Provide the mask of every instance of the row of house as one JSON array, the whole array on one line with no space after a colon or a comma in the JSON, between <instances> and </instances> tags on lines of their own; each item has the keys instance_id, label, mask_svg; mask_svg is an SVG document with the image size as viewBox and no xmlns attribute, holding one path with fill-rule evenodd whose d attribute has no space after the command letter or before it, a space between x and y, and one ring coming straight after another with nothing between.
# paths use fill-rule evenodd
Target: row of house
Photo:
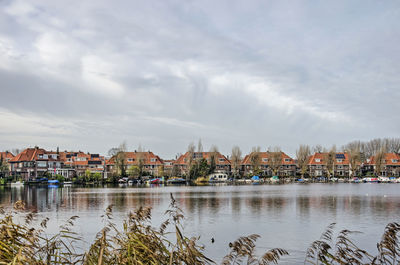
<instances>
[{"instance_id":1,"label":"row of house","mask_svg":"<svg viewBox=\"0 0 400 265\"><path fill-rule=\"evenodd\" d=\"M26 149L14 156L11 152L0 152L0 161L6 162L9 169L8 174L19 178L28 179L36 178L51 174L52 175L58 174L67 178L71 178L89 173L100 173L105 179L111 174L118 174L118 163L121 163L128 174L136 166L145 174L156 176L183 176L187 174L192 162L204 159L210 164L213 158L216 171L232 174L234 172L244 176L258 174L266 176L278 175L284 177L294 177L301 172L297 161L283 152L252 152L235 164L226 156L218 152L187 152L181 155L174 160L164 160L152 152L124 152L122 159L115 156L107 158L98 154L85 153L81 151L74 152L66 151L48 151L42 148L36 147ZM400 155L396 153L386 153L378 164L374 156L361 163L351 166L349 153L343 152L333 154L317 152L310 156L304 174L313 177L325 176L348 177L354 175L362 175L368 172L375 172L379 175L388 176L400 176ZM379 163L379 172L376 172Z\"/></svg>"}]
</instances>

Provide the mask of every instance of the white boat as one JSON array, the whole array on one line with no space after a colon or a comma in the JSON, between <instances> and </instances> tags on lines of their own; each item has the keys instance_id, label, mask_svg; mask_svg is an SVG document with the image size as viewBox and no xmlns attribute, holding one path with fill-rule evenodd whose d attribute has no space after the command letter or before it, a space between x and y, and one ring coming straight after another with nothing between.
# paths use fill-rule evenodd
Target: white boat
<instances>
[{"instance_id":1,"label":"white boat","mask_svg":"<svg viewBox=\"0 0 400 265\"><path fill-rule=\"evenodd\" d=\"M208 176L209 182L227 182L228 180L228 175L225 173L213 173Z\"/></svg>"},{"instance_id":2,"label":"white boat","mask_svg":"<svg viewBox=\"0 0 400 265\"><path fill-rule=\"evenodd\" d=\"M390 181L389 177L384 177L382 176L378 178L379 182L384 183L389 183Z\"/></svg>"},{"instance_id":3,"label":"white boat","mask_svg":"<svg viewBox=\"0 0 400 265\"><path fill-rule=\"evenodd\" d=\"M17 182L12 182L11 185L13 187L19 187L24 185L24 183L20 181L15 181Z\"/></svg>"}]
</instances>

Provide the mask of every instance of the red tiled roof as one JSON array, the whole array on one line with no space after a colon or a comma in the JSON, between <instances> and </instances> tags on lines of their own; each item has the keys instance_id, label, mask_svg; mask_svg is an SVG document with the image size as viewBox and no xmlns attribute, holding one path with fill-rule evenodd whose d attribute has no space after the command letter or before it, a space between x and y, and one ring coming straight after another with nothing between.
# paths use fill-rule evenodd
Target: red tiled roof
<instances>
[{"instance_id":1,"label":"red tiled roof","mask_svg":"<svg viewBox=\"0 0 400 265\"><path fill-rule=\"evenodd\" d=\"M394 153L386 153L384 156L384 164L387 165L396 166L400 166L400 154ZM371 165L375 165L375 156L372 156L367 163L367 164Z\"/></svg>"},{"instance_id":2,"label":"red tiled roof","mask_svg":"<svg viewBox=\"0 0 400 265\"><path fill-rule=\"evenodd\" d=\"M260 164L262 165L266 165L270 164L271 156L275 153L273 152L259 152L260 154ZM289 156L283 152L281 152L281 156L282 162L281 160L282 165L295 165L295 161ZM251 160L250 160L252 152L251 154L246 155L242 161L242 165L251 165Z\"/></svg>"},{"instance_id":3,"label":"red tiled roof","mask_svg":"<svg viewBox=\"0 0 400 265\"><path fill-rule=\"evenodd\" d=\"M225 157L225 156L218 152L217 153L216 165L229 165L231 164L230 160ZM185 165L188 163L189 157L189 152L186 152L186 153L180 156L175 162L175 164L181 165ZM205 159L208 160L209 160L212 153L213 152L194 152L194 155Z\"/></svg>"},{"instance_id":4,"label":"red tiled roof","mask_svg":"<svg viewBox=\"0 0 400 265\"><path fill-rule=\"evenodd\" d=\"M325 152L324 153L316 152L318 153L314 153L309 159L308 165L322 165L326 164L326 160L329 153ZM348 153L344 152L337 152L339 153L335 153L335 160L334 164L337 165L348 165L349 163L349 157ZM337 158L336 155L343 155L344 157L344 159ZM317 161L318 159L319 161L319 162Z\"/></svg>"},{"instance_id":5,"label":"red tiled roof","mask_svg":"<svg viewBox=\"0 0 400 265\"><path fill-rule=\"evenodd\" d=\"M150 152L125 152L125 163L128 165L133 165L138 163L138 159L139 159L141 155L144 160L144 165L162 165L163 161L159 156L154 154L155 153L148 151ZM111 165L116 163L115 162L115 156L112 156L106 163ZM150 161L153 159L155 161Z\"/></svg>"},{"instance_id":6,"label":"red tiled roof","mask_svg":"<svg viewBox=\"0 0 400 265\"><path fill-rule=\"evenodd\" d=\"M7 151L5 152L0 152L0 158L2 158L4 160L9 160L15 157L14 156L11 152L7 152Z\"/></svg>"}]
</instances>

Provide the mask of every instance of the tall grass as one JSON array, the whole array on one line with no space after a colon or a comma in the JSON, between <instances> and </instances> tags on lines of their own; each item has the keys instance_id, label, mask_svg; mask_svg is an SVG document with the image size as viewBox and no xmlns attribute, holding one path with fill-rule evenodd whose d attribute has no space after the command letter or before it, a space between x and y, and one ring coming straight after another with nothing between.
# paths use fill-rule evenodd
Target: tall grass
<instances>
[{"instance_id":1,"label":"tall grass","mask_svg":"<svg viewBox=\"0 0 400 265\"><path fill-rule=\"evenodd\" d=\"M160 264L165 265L196 264L215 264L215 262L205 255L204 246L199 244L199 237L187 237L184 232L182 221L185 217L171 194L171 204L165 213L166 219L159 227L153 227L151 221L152 217L151 208L141 207L130 213L120 229L114 224L111 205L106 209L103 216L105 223L104 228L99 231L94 241L86 252L75 246L82 245L83 240L73 229L75 220L79 217L73 216L61 225L58 234L50 235L45 232L48 218L39 221L35 213L26 213L24 203L18 200L13 209L7 212L0 208L0 264L88 264L92 265L111 264ZM337 236L333 237L335 224L330 224L320 238L312 243L306 253L304 264L400 264L399 234L400 225L396 223L390 223L386 227L381 240L377 245L377 255L372 255L361 249L351 240L351 236L357 232L346 230L340 231ZM280 248L271 249L260 255L256 255L256 241L260 235L253 234L245 237L241 237L229 245L230 251L222 260L222 265L241 264L277 264L282 256L290 254L285 250Z\"/></svg>"}]
</instances>

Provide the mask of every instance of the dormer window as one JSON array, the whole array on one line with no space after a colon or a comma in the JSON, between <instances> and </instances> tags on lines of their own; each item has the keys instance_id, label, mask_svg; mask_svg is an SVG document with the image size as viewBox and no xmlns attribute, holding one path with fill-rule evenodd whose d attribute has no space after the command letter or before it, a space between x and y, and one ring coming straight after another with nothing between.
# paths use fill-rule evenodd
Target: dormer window
<instances>
[{"instance_id":1,"label":"dormer window","mask_svg":"<svg viewBox=\"0 0 400 265\"><path fill-rule=\"evenodd\" d=\"M263 158L262 161L264 162L268 162L268 158Z\"/></svg>"},{"instance_id":2,"label":"dormer window","mask_svg":"<svg viewBox=\"0 0 400 265\"><path fill-rule=\"evenodd\" d=\"M219 162L224 162L225 161L224 158L219 158Z\"/></svg>"},{"instance_id":3,"label":"dormer window","mask_svg":"<svg viewBox=\"0 0 400 265\"><path fill-rule=\"evenodd\" d=\"M396 159L392 159L393 164L394 163L398 163L400 161Z\"/></svg>"},{"instance_id":4,"label":"dormer window","mask_svg":"<svg viewBox=\"0 0 400 265\"><path fill-rule=\"evenodd\" d=\"M152 162L156 162L156 159L155 158L151 158L150 161Z\"/></svg>"},{"instance_id":5,"label":"dormer window","mask_svg":"<svg viewBox=\"0 0 400 265\"><path fill-rule=\"evenodd\" d=\"M43 157L43 154L39 154L38 157L40 159L44 158Z\"/></svg>"},{"instance_id":6,"label":"dormer window","mask_svg":"<svg viewBox=\"0 0 400 265\"><path fill-rule=\"evenodd\" d=\"M127 161L129 162L133 162L135 160L132 158L128 158Z\"/></svg>"},{"instance_id":7,"label":"dormer window","mask_svg":"<svg viewBox=\"0 0 400 265\"><path fill-rule=\"evenodd\" d=\"M315 162L321 162L321 159L317 158L316 157Z\"/></svg>"},{"instance_id":8,"label":"dormer window","mask_svg":"<svg viewBox=\"0 0 400 265\"><path fill-rule=\"evenodd\" d=\"M288 158L285 158L284 160L285 162L289 162L292 161Z\"/></svg>"},{"instance_id":9,"label":"dormer window","mask_svg":"<svg viewBox=\"0 0 400 265\"><path fill-rule=\"evenodd\" d=\"M337 159L336 162L341 163L343 162L343 159Z\"/></svg>"}]
</instances>

